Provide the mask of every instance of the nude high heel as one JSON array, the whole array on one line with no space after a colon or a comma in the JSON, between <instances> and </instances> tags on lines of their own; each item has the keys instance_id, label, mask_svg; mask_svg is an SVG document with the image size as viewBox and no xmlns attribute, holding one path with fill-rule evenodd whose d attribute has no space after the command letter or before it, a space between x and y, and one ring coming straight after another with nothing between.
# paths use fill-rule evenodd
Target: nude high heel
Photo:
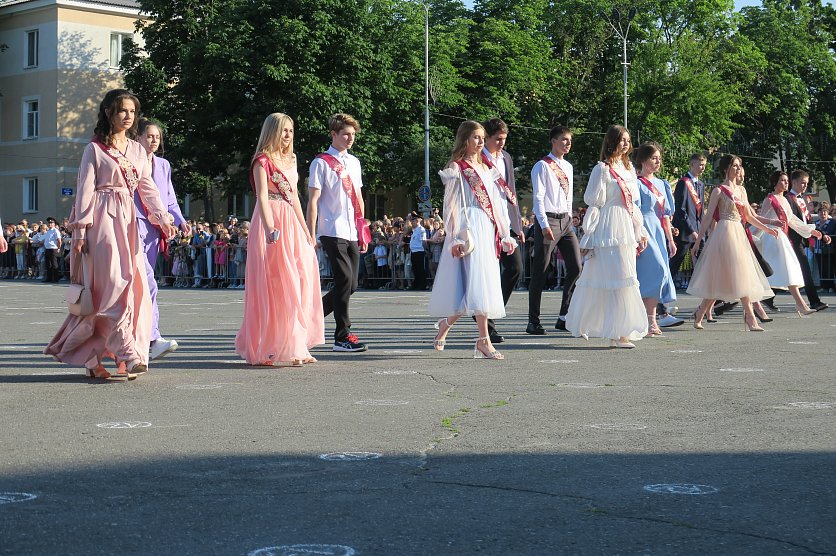
<instances>
[{"instance_id":1,"label":"nude high heel","mask_svg":"<svg viewBox=\"0 0 836 556\"><path fill-rule=\"evenodd\" d=\"M495 350L490 350L487 354L479 349L479 343L482 342L486 345L489 340L489 337L481 337L477 339L474 349L474 359L484 359L501 360L505 358L502 354Z\"/></svg>"},{"instance_id":2,"label":"nude high heel","mask_svg":"<svg viewBox=\"0 0 836 556\"><path fill-rule=\"evenodd\" d=\"M744 315L744 320L745 330L752 332L762 332L765 330L759 326L754 318L752 319L752 323L750 324L745 314Z\"/></svg>"},{"instance_id":3,"label":"nude high heel","mask_svg":"<svg viewBox=\"0 0 836 556\"><path fill-rule=\"evenodd\" d=\"M451 326L446 317L437 322L435 326L439 331L436 335L433 344L435 351L443 351L447 342L443 339L439 339L440 336L448 331ZM443 330L441 327L442 322L447 326Z\"/></svg>"},{"instance_id":4,"label":"nude high heel","mask_svg":"<svg viewBox=\"0 0 836 556\"><path fill-rule=\"evenodd\" d=\"M809 318L809 314L810 315L817 312L816 310L808 308L798 304L796 304L796 311L800 319L801 318Z\"/></svg>"}]
</instances>

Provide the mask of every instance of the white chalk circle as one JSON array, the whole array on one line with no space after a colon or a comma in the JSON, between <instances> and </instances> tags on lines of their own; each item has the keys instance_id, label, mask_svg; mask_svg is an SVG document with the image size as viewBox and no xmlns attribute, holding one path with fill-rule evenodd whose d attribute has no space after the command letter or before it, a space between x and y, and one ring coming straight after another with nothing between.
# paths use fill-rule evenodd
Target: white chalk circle
<instances>
[{"instance_id":1,"label":"white chalk circle","mask_svg":"<svg viewBox=\"0 0 836 556\"><path fill-rule=\"evenodd\" d=\"M0 492L0 504L5 504L29 501L37 498L37 495L28 493L6 492Z\"/></svg>"},{"instance_id":2,"label":"white chalk circle","mask_svg":"<svg viewBox=\"0 0 836 556\"><path fill-rule=\"evenodd\" d=\"M792 402L785 404L788 406L793 408L806 409L830 409L834 407L834 402L811 402L803 401L801 402Z\"/></svg>"},{"instance_id":3,"label":"white chalk circle","mask_svg":"<svg viewBox=\"0 0 836 556\"><path fill-rule=\"evenodd\" d=\"M561 383L556 385L557 387L568 388L582 389L601 388L605 386L601 384L585 383Z\"/></svg>"},{"instance_id":4,"label":"white chalk circle","mask_svg":"<svg viewBox=\"0 0 836 556\"><path fill-rule=\"evenodd\" d=\"M695 349L681 349L677 350L672 350L671 353L678 354L687 354L702 353L703 350Z\"/></svg>"},{"instance_id":5,"label":"white chalk circle","mask_svg":"<svg viewBox=\"0 0 836 556\"><path fill-rule=\"evenodd\" d=\"M149 422L108 422L95 425L99 428L110 429L124 429L145 428L150 427L153 425Z\"/></svg>"},{"instance_id":6,"label":"white chalk circle","mask_svg":"<svg viewBox=\"0 0 836 556\"><path fill-rule=\"evenodd\" d=\"M815 341L788 341L789 344L800 345L816 345L819 343Z\"/></svg>"},{"instance_id":7,"label":"white chalk circle","mask_svg":"<svg viewBox=\"0 0 836 556\"><path fill-rule=\"evenodd\" d=\"M385 370L381 371L377 371L373 374L380 375L408 375L417 374L417 371L405 370Z\"/></svg>"},{"instance_id":8,"label":"white chalk circle","mask_svg":"<svg viewBox=\"0 0 836 556\"><path fill-rule=\"evenodd\" d=\"M542 360L538 362L540 363L551 364L571 364L580 362L578 360L566 359L559 359L555 360Z\"/></svg>"},{"instance_id":9,"label":"white chalk circle","mask_svg":"<svg viewBox=\"0 0 836 556\"><path fill-rule=\"evenodd\" d=\"M176 386L176 389L193 390L207 390L223 388L226 384L220 383L216 384L189 384Z\"/></svg>"},{"instance_id":10,"label":"white chalk circle","mask_svg":"<svg viewBox=\"0 0 836 556\"><path fill-rule=\"evenodd\" d=\"M342 545L310 544L298 544L294 545L289 545L261 548L251 552L247 556L347 556L354 556L356 553L354 549L350 547Z\"/></svg>"},{"instance_id":11,"label":"white chalk circle","mask_svg":"<svg viewBox=\"0 0 836 556\"><path fill-rule=\"evenodd\" d=\"M688 484L655 484L643 486L644 490L656 493L669 494L698 495L713 494L719 491L719 489L710 485Z\"/></svg>"},{"instance_id":12,"label":"white chalk circle","mask_svg":"<svg viewBox=\"0 0 836 556\"><path fill-rule=\"evenodd\" d=\"M393 406L406 405L410 402L403 400L394 400L374 399L369 400L362 400L354 402L356 405L377 406Z\"/></svg>"},{"instance_id":13,"label":"white chalk circle","mask_svg":"<svg viewBox=\"0 0 836 556\"><path fill-rule=\"evenodd\" d=\"M589 425L590 428L609 431L622 431L622 432L643 430L648 428L647 426L639 424L629 423L601 423Z\"/></svg>"},{"instance_id":14,"label":"white chalk circle","mask_svg":"<svg viewBox=\"0 0 836 556\"><path fill-rule=\"evenodd\" d=\"M762 372L766 372L766 369L760 368L722 368L718 370L722 372L741 373Z\"/></svg>"},{"instance_id":15,"label":"white chalk circle","mask_svg":"<svg viewBox=\"0 0 836 556\"><path fill-rule=\"evenodd\" d=\"M399 355L406 354L419 354L423 352L421 350L413 349L397 349L393 350L385 350L384 353L387 354Z\"/></svg>"},{"instance_id":16,"label":"white chalk circle","mask_svg":"<svg viewBox=\"0 0 836 556\"><path fill-rule=\"evenodd\" d=\"M319 455L319 459L326 461L345 461L349 462L354 461L365 461L377 459L382 457L382 453L368 452L338 452L336 453L328 453Z\"/></svg>"}]
</instances>

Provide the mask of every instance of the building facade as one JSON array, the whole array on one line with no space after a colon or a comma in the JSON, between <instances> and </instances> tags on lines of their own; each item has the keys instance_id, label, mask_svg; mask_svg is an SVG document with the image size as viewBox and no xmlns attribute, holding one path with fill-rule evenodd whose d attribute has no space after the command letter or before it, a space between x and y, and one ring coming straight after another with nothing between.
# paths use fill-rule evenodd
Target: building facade
<instances>
[{"instance_id":1,"label":"building facade","mask_svg":"<svg viewBox=\"0 0 836 556\"><path fill-rule=\"evenodd\" d=\"M99 104L106 90L124 85L118 66L122 55L122 40L128 35L140 42L141 36L135 33L135 22L141 18L138 1L129 0L0 0L0 43L8 46L0 55L0 216L3 222L16 222L23 218L33 222L52 216L59 220L69 215L75 196L78 165L84 148L92 136Z\"/></svg>"}]
</instances>

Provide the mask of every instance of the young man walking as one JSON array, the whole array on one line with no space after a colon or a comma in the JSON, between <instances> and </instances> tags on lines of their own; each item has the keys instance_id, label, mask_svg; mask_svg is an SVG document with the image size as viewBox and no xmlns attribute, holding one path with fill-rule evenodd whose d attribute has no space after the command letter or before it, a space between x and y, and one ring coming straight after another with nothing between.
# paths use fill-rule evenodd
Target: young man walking
<instances>
[{"instance_id":1,"label":"young man walking","mask_svg":"<svg viewBox=\"0 0 836 556\"><path fill-rule=\"evenodd\" d=\"M360 253L365 253L368 246L359 242L361 238L358 221L363 215L364 205L361 190L363 186L360 160L348 152L353 145L360 126L356 119L347 114L339 113L332 116L328 122L331 139L331 145L327 151L317 156L311 163L309 175L309 199L306 218L307 224L312 237L317 237L331 264L333 271L333 287L322 297L324 316L333 312L336 324L333 351L344 352L360 352L368 349L351 331L351 321L349 315L349 299L358 287Z\"/></svg>"}]
</instances>

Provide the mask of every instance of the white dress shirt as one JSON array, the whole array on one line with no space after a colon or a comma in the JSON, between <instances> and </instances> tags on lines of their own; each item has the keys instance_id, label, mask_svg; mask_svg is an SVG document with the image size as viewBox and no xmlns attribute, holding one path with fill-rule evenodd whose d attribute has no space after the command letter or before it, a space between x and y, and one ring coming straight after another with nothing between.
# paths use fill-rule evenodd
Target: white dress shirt
<instances>
[{"instance_id":1,"label":"white dress shirt","mask_svg":"<svg viewBox=\"0 0 836 556\"><path fill-rule=\"evenodd\" d=\"M56 227L51 228L53 229L48 229L43 235L44 248L52 250L58 249L58 242L60 239L60 230Z\"/></svg>"},{"instance_id":2,"label":"white dress shirt","mask_svg":"<svg viewBox=\"0 0 836 556\"><path fill-rule=\"evenodd\" d=\"M317 237L322 236L340 238L351 241L358 241L357 231L354 222L354 208L351 200L345 192L340 178L325 161L319 158L314 158L310 167L308 188L322 190L318 205ZM360 161L354 156L346 152L340 153L332 145L326 152L336 158L348 172L359 200L362 195L362 173Z\"/></svg>"},{"instance_id":3,"label":"white dress shirt","mask_svg":"<svg viewBox=\"0 0 836 556\"><path fill-rule=\"evenodd\" d=\"M422 226L416 226L413 230L411 237L409 246L411 252L423 252L424 248L423 241L427 240L427 236L426 229Z\"/></svg>"},{"instance_id":4,"label":"white dress shirt","mask_svg":"<svg viewBox=\"0 0 836 556\"><path fill-rule=\"evenodd\" d=\"M546 213L566 213L571 214L572 210L573 174L573 165L564 159L559 159L549 152L549 157L556 161L558 165L567 176L569 184L569 196L565 194L555 174L546 162L539 160L531 170L531 179L533 191L533 212L542 229L548 228L548 221Z\"/></svg>"}]
</instances>

